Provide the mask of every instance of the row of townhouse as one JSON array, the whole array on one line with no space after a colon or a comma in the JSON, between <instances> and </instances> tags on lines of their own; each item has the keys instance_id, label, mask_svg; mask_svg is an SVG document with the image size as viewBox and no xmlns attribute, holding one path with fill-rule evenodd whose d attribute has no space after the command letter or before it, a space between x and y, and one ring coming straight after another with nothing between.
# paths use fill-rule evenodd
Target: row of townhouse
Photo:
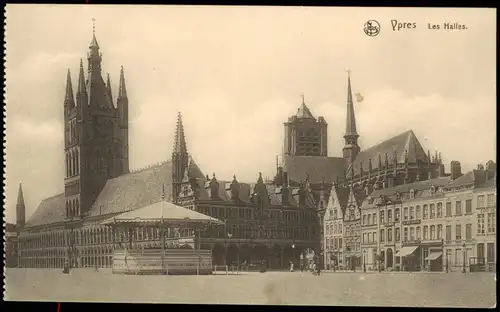
<instances>
[{"instance_id":1,"label":"row of townhouse","mask_svg":"<svg viewBox=\"0 0 500 312\"><path fill-rule=\"evenodd\" d=\"M394 270L417 271L423 270L434 271L470 271L470 266L481 262L493 268L496 262L496 164L488 162L486 170L482 167L462 175L460 170L454 170L450 176L443 177L371 191L358 189L354 186L343 188L337 187L332 190L324 217L324 233L323 237L324 261L326 268L339 268L375 270Z\"/></svg>"}]
</instances>

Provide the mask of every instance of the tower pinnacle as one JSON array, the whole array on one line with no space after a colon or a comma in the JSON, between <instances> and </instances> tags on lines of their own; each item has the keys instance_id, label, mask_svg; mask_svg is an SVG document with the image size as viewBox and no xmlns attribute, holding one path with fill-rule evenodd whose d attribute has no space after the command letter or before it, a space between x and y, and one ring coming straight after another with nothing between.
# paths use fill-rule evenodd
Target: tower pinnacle
<instances>
[{"instance_id":1,"label":"tower pinnacle","mask_svg":"<svg viewBox=\"0 0 500 312\"><path fill-rule=\"evenodd\" d=\"M123 66L121 66L120 75L119 90L118 94L118 98L127 98L127 93L125 80L124 75L124 71Z\"/></svg>"},{"instance_id":2,"label":"tower pinnacle","mask_svg":"<svg viewBox=\"0 0 500 312\"><path fill-rule=\"evenodd\" d=\"M182 117L180 112L178 112L176 129L175 136L173 151L174 154L181 155L187 155L187 143L186 145L184 130L182 121Z\"/></svg>"}]
</instances>

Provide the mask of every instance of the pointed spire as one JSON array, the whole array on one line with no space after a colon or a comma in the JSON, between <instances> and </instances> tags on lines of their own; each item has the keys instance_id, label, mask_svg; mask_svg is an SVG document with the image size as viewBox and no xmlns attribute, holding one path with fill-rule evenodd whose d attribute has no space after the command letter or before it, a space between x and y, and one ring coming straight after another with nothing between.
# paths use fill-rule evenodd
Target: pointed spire
<instances>
[{"instance_id":1,"label":"pointed spire","mask_svg":"<svg viewBox=\"0 0 500 312\"><path fill-rule=\"evenodd\" d=\"M65 106L68 106L68 108L72 108L75 107L75 104L73 92L70 69L68 69L67 74L66 92L65 97Z\"/></svg>"},{"instance_id":2,"label":"pointed spire","mask_svg":"<svg viewBox=\"0 0 500 312\"><path fill-rule=\"evenodd\" d=\"M355 114L354 109L352 94L351 85L350 74L350 70L348 70L348 75L347 106L347 110L346 129L345 136L358 136L356 126Z\"/></svg>"},{"instance_id":3,"label":"pointed spire","mask_svg":"<svg viewBox=\"0 0 500 312\"><path fill-rule=\"evenodd\" d=\"M85 80L83 62L81 58L80 61L80 66L79 75L78 86L77 95L85 95L86 93L86 84Z\"/></svg>"},{"instance_id":4,"label":"pointed spire","mask_svg":"<svg viewBox=\"0 0 500 312\"><path fill-rule=\"evenodd\" d=\"M237 184L238 182L236 178L236 175L233 175L233 179L232 184Z\"/></svg>"},{"instance_id":5,"label":"pointed spire","mask_svg":"<svg viewBox=\"0 0 500 312\"><path fill-rule=\"evenodd\" d=\"M434 161L437 165L438 161L438 153L436 149L435 151Z\"/></svg>"},{"instance_id":6,"label":"pointed spire","mask_svg":"<svg viewBox=\"0 0 500 312\"><path fill-rule=\"evenodd\" d=\"M20 182L19 186L17 202L16 207L16 223L18 227L23 227L25 224L25 205L22 187L21 183Z\"/></svg>"},{"instance_id":7,"label":"pointed spire","mask_svg":"<svg viewBox=\"0 0 500 312\"><path fill-rule=\"evenodd\" d=\"M22 188L22 184L20 182L18 192L17 205L18 206L23 206L25 205L24 200L23 192Z\"/></svg>"},{"instance_id":8,"label":"pointed spire","mask_svg":"<svg viewBox=\"0 0 500 312\"><path fill-rule=\"evenodd\" d=\"M438 159L439 164L442 164L442 159L441 152L439 152Z\"/></svg>"},{"instance_id":9,"label":"pointed spire","mask_svg":"<svg viewBox=\"0 0 500 312\"><path fill-rule=\"evenodd\" d=\"M408 163L408 150L405 150L404 159L405 164L407 167Z\"/></svg>"},{"instance_id":10,"label":"pointed spire","mask_svg":"<svg viewBox=\"0 0 500 312\"><path fill-rule=\"evenodd\" d=\"M119 87L118 98L127 98L127 93L125 80L124 75L124 71L123 66L121 66L120 75Z\"/></svg>"},{"instance_id":11,"label":"pointed spire","mask_svg":"<svg viewBox=\"0 0 500 312\"><path fill-rule=\"evenodd\" d=\"M258 183L263 183L262 173L260 172L259 171L259 176L257 182Z\"/></svg>"},{"instance_id":12,"label":"pointed spire","mask_svg":"<svg viewBox=\"0 0 500 312\"><path fill-rule=\"evenodd\" d=\"M389 165L388 157L388 153L385 153L385 158L384 163L385 169L388 169Z\"/></svg>"},{"instance_id":13,"label":"pointed spire","mask_svg":"<svg viewBox=\"0 0 500 312\"><path fill-rule=\"evenodd\" d=\"M94 18L92 19L93 23L93 35L92 40L89 47L92 50L98 50L99 48L95 34L95 20Z\"/></svg>"},{"instance_id":14,"label":"pointed spire","mask_svg":"<svg viewBox=\"0 0 500 312\"><path fill-rule=\"evenodd\" d=\"M429 149L427 153L428 161L428 167L430 167L431 161L431 156L430 151Z\"/></svg>"},{"instance_id":15,"label":"pointed spire","mask_svg":"<svg viewBox=\"0 0 500 312\"><path fill-rule=\"evenodd\" d=\"M382 169L382 164L381 155L379 152L378 157L378 170L381 171Z\"/></svg>"},{"instance_id":16,"label":"pointed spire","mask_svg":"<svg viewBox=\"0 0 500 312\"><path fill-rule=\"evenodd\" d=\"M107 76L107 80L106 85L109 99L111 103L113 103L112 92L110 80L110 75L108 72Z\"/></svg>"},{"instance_id":17,"label":"pointed spire","mask_svg":"<svg viewBox=\"0 0 500 312\"><path fill-rule=\"evenodd\" d=\"M177 155L187 155L187 148L182 120L182 117L180 112L178 112L176 129L174 142L173 153Z\"/></svg>"}]
</instances>

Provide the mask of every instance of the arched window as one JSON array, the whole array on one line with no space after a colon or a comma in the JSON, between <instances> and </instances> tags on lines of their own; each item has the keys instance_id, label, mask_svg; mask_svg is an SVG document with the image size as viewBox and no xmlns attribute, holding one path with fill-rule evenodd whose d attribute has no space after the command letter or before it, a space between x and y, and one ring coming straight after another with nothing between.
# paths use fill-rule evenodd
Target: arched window
<instances>
[{"instance_id":1,"label":"arched window","mask_svg":"<svg viewBox=\"0 0 500 312\"><path fill-rule=\"evenodd\" d=\"M424 240L428 240L428 226L424 226L423 229L423 238Z\"/></svg>"},{"instance_id":2,"label":"arched window","mask_svg":"<svg viewBox=\"0 0 500 312\"><path fill-rule=\"evenodd\" d=\"M435 217L435 206L434 204L430 204L430 219L434 219Z\"/></svg>"},{"instance_id":3,"label":"arched window","mask_svg":"<svg viewBox=\"0 0 500 312\"><path fill-rule=\"evenodd\" d=\"M423 205L423 218L424 220L428 219L428 205Z\"/></svg>"},{"instance_id":4,"label":"arched window","mask_svg":"<svg viewBox=\"0 0 500 312\"><path fill-rule=\"evenodd\" d=\"M387 238L388 242L392 242L392 230L390 227L387 232L387 236L388 236Z\"/></svg>"},{"instance_id":5,"label":"arched window","mask_svg":"<svg viewBox=\"0 0 500 312\"><path fill-rule=\"evenodd\" d=\"M385 236L385 231L386 230L382 229L380 231L380 242L384 242Z\"/></svg>"},{"instance_id":6,"label":"arched window","mask_svg":"<svg viewBox=\"0 0 500 312\"><path fill-rule=\"evenodd\" d=\"M410 220L413 220L415 216L414 213L414 207L412 207L414 206L410 207L409 212L410 216Z\"/></svg>"},{"instance_id":7,"label":"arched window","mask_svg":"<svg viewBox=\"0 0 500 312\"><path fill-rule=\"evenodd\" d=\"M388 222L391 223L392 221L392 209L389 209L388 212Z\"/></svg>"},{"instance_id":8,"label":"arched window","mask_svg":"<svg viewBox=\"0 0 500 312\"><path fill-rule=\"evenodd\" d=\"M395 211L395 221L398 222L399 222L400 218L400 208L396 208Z\"/></svg>"},{"instance_id":9,"label":"arched window","mask_svg":"<svg viewBox=\"0 0 500 312\"><path fill-rule=\"evenodd\" d=\"M417 240L421 240L422 237L421 236L422 232L421 234L421 228L422 227L418 226L416 228L416 236Z\"/></svg>"},{"instance_id":10,"label":"arched window","mask_svg":"<svg viewBox=\"0 0 500 312\"><path fill-rule=\"evenodd\" d=\"M408 220L408 207L404 207L404 213L403 211L404 217L403 215L404 219L403 219L404 221Z\"/></svg>"},{"instance_id":11,"label":"arched window","mask_svg":"<svg viewBox=\"0 0 500 312\"><path fill-rule=\"evenodd\" d=\"M436 238L436 229L435 225L431 225L430 228L430 238L431 240L435 240Z\"/></svg>"},{"instance_id":12,"label":"arched window","mask_svg":"<svg viewBox=\"0 0 500 312\"><path fill-rule=\"evenodd\" d=\"M416 219L419 220L421 219L421 209L419 205L417 205L416 208Z\"/></svg>"}]
</instances>

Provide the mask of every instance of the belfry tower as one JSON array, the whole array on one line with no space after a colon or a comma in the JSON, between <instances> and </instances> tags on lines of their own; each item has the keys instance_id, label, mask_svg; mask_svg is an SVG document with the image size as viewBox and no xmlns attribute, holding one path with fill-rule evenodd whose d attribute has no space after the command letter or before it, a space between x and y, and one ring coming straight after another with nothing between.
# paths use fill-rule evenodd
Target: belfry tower
<instances>
[{"instance_id":1,"label":"belfry tower","mask_svg":"<svg viewBox=\"0 0 500 312\"><path fill-rule=\"evenodd\" d=\"M95 27L87 56L88 65L86 78L82 60L80 60L80 67L75 98L69 68L67 73L66 92L64 103L64 143L66 171L65 182L66 216L70 218L82 216L89 212L95 200L109 178L113 178L128 172L128 101L123 70L121 70L119 91L116 107L113 102L109 74L106 84L102 76L101 67L102 55L96 38Z\"/></svg>"}]
</instances>

